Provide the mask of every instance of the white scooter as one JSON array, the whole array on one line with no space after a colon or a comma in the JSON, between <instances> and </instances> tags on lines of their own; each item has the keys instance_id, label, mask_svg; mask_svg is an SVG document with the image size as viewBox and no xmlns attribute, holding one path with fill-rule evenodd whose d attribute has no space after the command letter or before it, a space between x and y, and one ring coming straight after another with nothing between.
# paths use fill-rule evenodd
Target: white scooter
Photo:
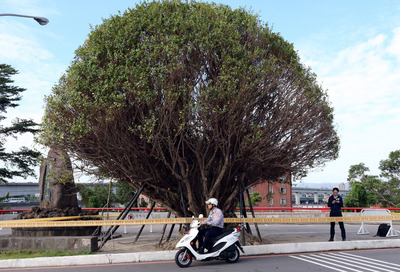
<instances>
[{"instance_id":1,"label":"white scooter","mask_svg":"<svg viewBox=\"0 0 400 272\"><path fill-rule=\"evenodd\" d=\"M177 248L182 248L175 254L175 261L178 266L183 268L188 267L191 265L193 259L200 261L204 260L225 259L229 263L234 263L238 261L240 256L238 248L244 253L243 249L239 241L239 237L241 228L237 227L218 236L213 239L213 245L208 252L201 254L197 252L196 242L199 231L200 222L193 217L193 220L190 225L190 230L185 231L185 234L176 245ZM199 214L199 219L203 218L203 215Z\"/></svg>"}]
</instances>

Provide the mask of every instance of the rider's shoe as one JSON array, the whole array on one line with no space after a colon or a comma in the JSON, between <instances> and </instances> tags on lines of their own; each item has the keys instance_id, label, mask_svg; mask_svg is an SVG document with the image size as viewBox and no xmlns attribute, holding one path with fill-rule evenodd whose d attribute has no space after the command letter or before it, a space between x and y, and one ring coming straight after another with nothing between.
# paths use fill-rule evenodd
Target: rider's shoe
<instances>
[{"instance_id":1,"label":"rider's shoe","mask_svg":"<svg viewBox=\"0 0 400 272\"><path fill-rule=\"evenodd\" d=\"M204 254L204 248L202 247L201 246L197 252L200 254Z\"/></svg>"}]
</instances>

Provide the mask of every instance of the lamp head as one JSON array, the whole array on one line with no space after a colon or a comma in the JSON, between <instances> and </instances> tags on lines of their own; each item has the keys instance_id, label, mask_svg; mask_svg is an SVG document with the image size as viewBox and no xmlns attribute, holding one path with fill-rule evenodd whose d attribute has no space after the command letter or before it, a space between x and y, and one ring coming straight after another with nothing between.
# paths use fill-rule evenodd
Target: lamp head
<instances>
[{"instance_id":1,"label":"lamp head","mask_svg":"<svg viewBox=\"0 0 400 272\"><path fill-rule=\"evenodd\" d=\"M45 25L50 21L46 18L42 17L34 17L34 20L38 22L40 25Z\"/></svg>"}]
</instances>

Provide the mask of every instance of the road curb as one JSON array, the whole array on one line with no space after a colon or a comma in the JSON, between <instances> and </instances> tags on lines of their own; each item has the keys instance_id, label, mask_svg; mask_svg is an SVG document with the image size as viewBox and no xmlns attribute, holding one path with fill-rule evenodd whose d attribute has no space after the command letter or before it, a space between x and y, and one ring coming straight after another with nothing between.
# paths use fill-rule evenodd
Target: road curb
<instances>
[{"instance_id":1,"label":"road curb","mask_svg":"<svg viewBox=\"0 0 400 272\"><path fill-rule=\"evenodd\" d=\"M105 264L128 263L166 261L173 261L177 250L171 251L161 251L145 252L125 253L107 254L85 255L58 257L50 257L36 258L18 259L0 260L0 268L14 268L37 267L55 267L64 266L87 265L100 265ZM348 250L370 249L389 248L400 248L400 239L392 239L388 240L372 240L350 241L341 242L337 241L333 242L319 242L297 243L271 244L267 245L243 246L245 252L244 256L264 255L275 254L286 254L303 253L327 251Z\"/></svg>"}]
</instances>

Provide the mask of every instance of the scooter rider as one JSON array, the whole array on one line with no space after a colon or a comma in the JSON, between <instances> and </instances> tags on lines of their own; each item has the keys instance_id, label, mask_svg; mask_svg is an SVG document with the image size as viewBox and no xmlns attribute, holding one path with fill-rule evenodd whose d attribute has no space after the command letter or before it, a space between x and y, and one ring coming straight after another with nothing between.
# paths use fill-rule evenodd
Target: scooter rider
<instances>
[{"instance_id":1,"label":"scooter rider","mask_svg":"<svg viewBox=\"0 0 400 272\"><path fill-rule=\"evenodd\" d=\"M218 207L217 209L218 204L218 200L214 198L210 198L210 199L206 201L207 207L210 211L208 218L204 221L200 223L200 226L207 225L212 226L209 228L201 229L198 234L199 248L198 252L203 255L205 249L209 250L211 246L211 242L212 238L218 236L223 232L224 222L224 217L222 212ZM204 242L202 241L204 236Z\"/></svg>"}]
</instances>

